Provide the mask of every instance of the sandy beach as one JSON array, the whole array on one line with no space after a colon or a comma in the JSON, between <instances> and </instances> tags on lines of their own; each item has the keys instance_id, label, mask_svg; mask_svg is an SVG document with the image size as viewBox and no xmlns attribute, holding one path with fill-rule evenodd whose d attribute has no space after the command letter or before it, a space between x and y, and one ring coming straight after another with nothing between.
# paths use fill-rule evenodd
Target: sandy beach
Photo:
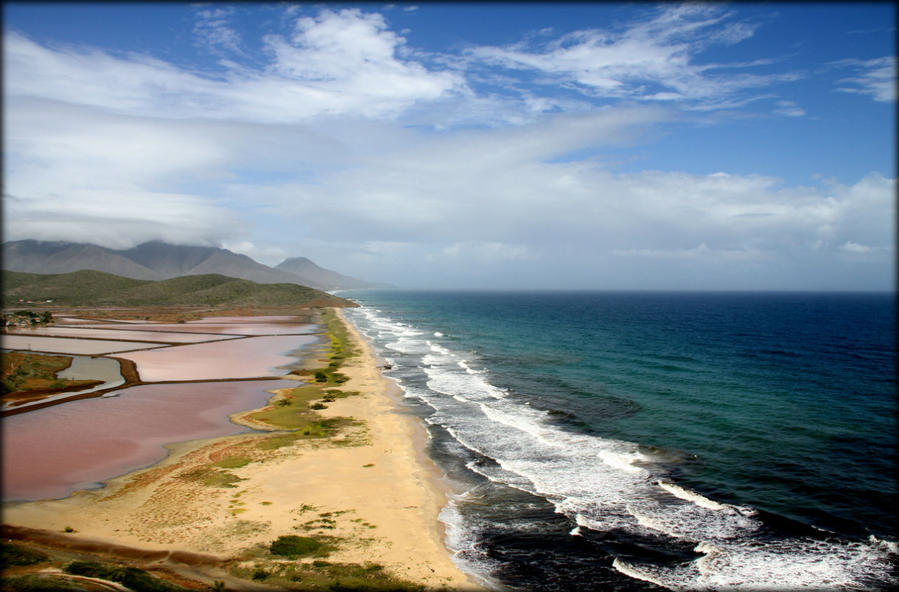
<instances>
[{"instance_id":1,"label":"sandy beach","mask_svg":"<svg viewBox=\"0 0 899 592\"><path fill-rule=\"evenodd\" d=\"M437 517L446 500L440 473L423 451L427 433L416 418L398 412L398 386L383 377L369 344L343 319L358 355L346 358L339 371L349 379L340 388L359 393L330 402L318 412L325 417L354 419L331 438L295 439L283 444L283 433L250 433L173 445L167 458L154 466L113 479L103 489L80 491L64 499L3 505L3 524L18 537L52 540L56 546L104 549L114 556L116 546L129 548L131 556L143 556L143 569L154 566L202 582L224 581L229 589L257 589L261 584L244 575L260 569L284 578L298 562L310 566L313 558L289 559L267 555L268 546L281 535L300 535L332 541L334 550L326 557L329 563L373 565L397 578L433 589L478 589L477 584L457 568L443 542L443 531ZM264 429L245 412L232 416L232 421ZM271 405L293 389L280 389ZM275 579L264 584L278 586Z\"/></svg>"}]
</instances>

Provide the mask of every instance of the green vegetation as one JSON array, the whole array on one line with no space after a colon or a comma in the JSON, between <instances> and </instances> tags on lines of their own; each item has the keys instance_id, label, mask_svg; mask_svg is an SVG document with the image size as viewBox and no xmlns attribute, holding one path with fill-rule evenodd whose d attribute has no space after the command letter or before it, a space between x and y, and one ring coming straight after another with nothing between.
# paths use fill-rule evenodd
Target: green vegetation
<instances>
[{"instance_id":1,"label":"green vegetation","mask_svg":"<svg viewBox=\"0 0 899 592\"><path fill-rule=\"evenodd\" d=\"M308 287L294 284L259 284L252 281L232 278L217 274L184 276L161 281L137 280L97 271L83 270L71 273L48 275L3 271L3 302L10 303L21 300L43 302L51 299L55 305L86 306L242 306L250 307L271 306L354 306L348 301Z\"/></svg>"},{"instance_id":2,"label":"green vegetation","mask_svg":"<svg viewBox=\"0 0 899 592\"><path fill-rule=\"evenodd\" d=\"M131 567L122 567L108 564L80 561L76 561L67 565L64 569L66 573L98 578L117 582L136 592L168 592L184 590L180 587L152 576L144 570Z\"/></svg>"},{"instance_id":3,"label":"green vegetation","mask_svg":"<svg viewBox=\"0 0 899 592\"><path fill-rule=\"evenodd\" d=\"M304 537L293 535L285 535L272 542L269 549L272 554L287 557L293 559L312 556L321 557L326 557L331 551L336 550L334 546L330 544L311 537Z\"/></svg>"},{"instance_id":4,"label":"green vegetation","mask_svg":"<svg viewBox=\"0 0 899 592\"><path fill-rule=\"evenodd\" d=\"M338 371L346 360L358 354L351 342L345 325L333 310L324 309L321 314L321 321L325 328L329 344L327 352L327 366L297 372L312 375L316 383L295 388L264 410L250 415L251 419L269 424L274 427L292 430L292 434L283 434L261 441L259 447L263 449L273 449L288 445L301 438L324 438L332 436L342 427L357 423L347 418L331 418L323 419L315 411L328 408L325 404L347 396L359 395L358 391L351 391L335 388L349 379Z\"/></svg>"},{"instance_id":5,"label":"green vegetation","mask_svg":"<svg viewBox=\"0 0 899 592\"><path fill-rule=\"evenodd\" d=\"M210 467L202 467L181 475L181 479L198 482L206 486L213 487L234 488L236 483L243 480L243 479L229 472L215 469Z\"/></svg>"},{"instance_id":6,"label":"green vegetation","mask_svg":"<svg viewBox=\"0 0 899 592\"><path fill-rule=\"evenodd\" d=\"M248 457L240 456L229 456L213 464L221 468L228 469L239 468L247 465L253 460Z\"/></svg>"},{"instance_id":7,"label":"green vegetation","mask_svg":"<svg viewBox=\"0 0 899 592\"><path fill-rule=\"evenodd\" d=\"M2 371L0 371L0 394L16 392L47 391L79 386L90 386L100 383L95 380L62 380L57 378L57 373L69 367L72 361L72 357L57 355L53 356L18 352L2 352Z\"/></svg>"},{"instance_id":8,"label":"green vegetation","mask_svg":"<svg viewBox=\"0 0 899 592\"><path fill-rule=\"evenodd\" d=\"M288 535L279 537L267 547L257 546L250 549L243 556L232 563L231 573L240 578L264 581L269 585L286 590L331 591L337 590L354 591L424 591L424 587L401 580L385 572L382 565L371 563L357 564L333 563L320 558L335 550L340 539L326 536L306 537Z\"/></svg>"},{"instance_id":9,"label":"green vegetation","mask_svg":"<svg viewBox=\"0 0 899 592\"><path fill-rule=\"evenodd\" d=\"M314 592L351 592L423 592L426 588L420 585L404 581L385 572L382 565L374 563L355 564L333 563L321 559L312 562L266 563L258 562L253 568L236 568L231 570L234 576L258 580L264 580L268 584L284 590L300 590Z\"/></svg>"},{"instance_id":10,"label":"green vegetation","mask_svg":"<svg viewBox=\"0 0 899 592\"><path fill-rule=\"evenodd\" d=\"M72 591L83 592L88 589L82 584L52 575L32 574L20 576L0 579L0 587L4 592L8 591L13 592L63 592Z\"/></svg>"},{"instance_id":11,"label":"green vegetation","mask_svg":"<svg viewBox=\"0 0 899 592\"><path fill-rule=\"evenodd\" d=\"M30 310L19 310L12 313L5 313L1 316L6 325L23 326L21 325L33 327L53 323L52 313L48 311L40 313L36 313Z\"/></svg>"},{"instance_id":12,"label":"green vegetation","mask_svg":"<svg viewBox=\"0 0 899 592\"><path fill-rule=\"evenodd\" d=\"M6 542L0 542L0 568L4 569L15 566L25 566L40 563L50 559L46 554L18 545Z\"/></svg>"}]
</instances>

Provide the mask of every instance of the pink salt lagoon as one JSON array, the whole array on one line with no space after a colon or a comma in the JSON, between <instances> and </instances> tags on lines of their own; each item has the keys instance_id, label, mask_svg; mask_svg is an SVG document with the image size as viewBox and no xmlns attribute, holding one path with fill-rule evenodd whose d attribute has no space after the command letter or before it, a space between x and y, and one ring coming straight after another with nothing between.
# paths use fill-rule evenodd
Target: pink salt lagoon
<instances>
[{"instance_id":1,"label":"pink salt lagoon","mask_svg":"<svg viewBox=\"0 0 899 592\"><path fill-rule=\"evenodd\" d=\"M207 343L174 346L153 350L128 352L118 356L135 362L142 381L150 382L180 380L203 380L233 378L251 378L282 375L287 372L281 367L297 362L297 358L287 354L318 340L313 335L281 335L276 336L251 337Z\"/></svg>"},{"instance_id":2,"label":"pink salt lagoon","mask_svg":"<svg viewBox=\"0 0 899 592\"><path fill-rule=\"evenodd\" d=\"M119 396L81 400L4 418L2 438L3 500L29 500L65 497L75 490L98 486L99 482L160 461L168 454L163 445L176 442L225 436L249 430L228 421L228 415L239 411L261 407L271 396L269 390L296 386L297 382L284 380L191 383L134 386L120 391Z\"/></svg>"},{"instance_id":3,"label":"pink salt lagoon","mask_svg":"<svg viewBox=\"0 0 899 592\"><path fill-rule=\"evenodd\" d=\"M259 317L212 317L184 323L160 323L144 321L108 321L101 324L93 322L78 326L83 328L106 329L113 329L117 323L129 323L120 325L120 329L150 331L168 331L186 334L223 334L253 336L270 335L307 334L315 332L317 325L297 322L296 317L282 316L261 316Z\"/></svg>"},{"instance_id":4,"label":"pink salt lagoon","mask_svg":"<svg viewBox=\"0 0 899 592\"><path fill-rule=\"evenodd\" d=\"M130 325L121 329L148 331L153 332L157 331L170 332L175 332L187 335L206 335L210 337L231 335L244 336L305 334L314 333L316 325L278 324L269 324L245 322L241 323L211 323L203 323ZM110 329L108 326L95 326L91 325L84 328Z\"/></svg>"},{"instance_id":5,"label":"pink salt lagoon","mask_svg":"<svg viewBox=\"0 0 899 592\"><path fill-rule=\"evenodd\" d=\"M161 343L119 341L92 339L85 339L26 335L4 334L2 338L2 349L55 353L62 353L88 355L105 354L151 347L160 347Z\"/></svg>"},{"instance_id":6,"label":"pink salt lagoon","mask_svg":"<svg viewBox=\"0 0 899 592\"><path fill-rule=\"evenodd\" d=\"M64 326L52 326L23 329L17 329L9 335L29 336L68 337L94 339L105 339L167 343L193 343L237 338L241 335L226 335L218 333L195 333L157 330L134 330L130 327L114 328L103 328Z\"/></svg>"}]
</instances>

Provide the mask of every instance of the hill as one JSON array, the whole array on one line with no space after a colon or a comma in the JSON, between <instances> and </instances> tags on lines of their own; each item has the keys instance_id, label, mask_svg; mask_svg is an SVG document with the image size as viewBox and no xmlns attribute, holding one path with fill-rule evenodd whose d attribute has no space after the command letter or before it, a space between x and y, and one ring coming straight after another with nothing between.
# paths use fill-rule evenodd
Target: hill
<instances>
[{"instance_id":1,"label":"hill","mask_svg":"<svg viewBox=\"0 0 899 592\"><path fill-rule=\"evenodd\" d=\"M334 271L322 268L306 257L295 257L288 259L277 265L274 269L291 273L310 280L324 289L348 289L361 288L384 287L384 285L375 284L344 275Z\"/></svg>"},{"instance_id":2,"label":"hill","mask_svg":"<svg viewBox=\"0 0 899 592\"><path fill-rule=\"evenodd\" d=\"M86 269L92 269L130 278L153 280L165 279L164 275L126 257L122 253L94 245L64 242L49 242L30 240L3 243L2 259L5 270L45 274L59 274Z\"/></svg>"},{"instance_id":3,"label":"hill","mask_svg":"<svg viewBox=\"0 0 899 592\"><path fill-rule=\"evenodd\" d=\"M148 280L161 280L190 275L218 274L229 277L243 279L263 284L296 284L325 290L349 288L376 287L373 284L321 268L305 258L300 258L309 263L304 266L285 266L291 259L274 268L259 263L247 256L216 247L173 245L157 241L147 242L127 250L116 250L89 244L27 240L3 243L2 248L3 270L43 274L58 274L84 270L95 270L133 279Z\"/></svg>"},{"instance_id":4,"label":"hill","mask_svg":"<svg viewBox=\"0 0 899 592\"><path fill-rule=\"evenodd\" d=\"M20 300L42 302L52 300L52 305L73 306L201 306L255 307L276 306L355 306L351 302L309 287L292 284L262 284L215 274L185 276L159 281L130 279L92 270L84 270L65 274L36 274L8 271L3 271L3 306L16 306Z\"/></svg>"}]
</instances>

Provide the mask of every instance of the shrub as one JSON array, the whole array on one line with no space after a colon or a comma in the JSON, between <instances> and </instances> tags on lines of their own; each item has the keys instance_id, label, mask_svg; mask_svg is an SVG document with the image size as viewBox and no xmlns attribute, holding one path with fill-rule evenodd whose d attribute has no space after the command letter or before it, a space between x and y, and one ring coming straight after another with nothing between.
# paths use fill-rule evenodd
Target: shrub
<instances>
[{"instance_id":1,"label":"shrub","mask_svg":"<svg viewBox=\"0 0 899 592\"><path fill-rule=\"evenodd\" d=\"M81 561L75 561L65 567L64 571L69 574L86 576L115 581L136 592L173 592L181 588L154 577L143 570L131 567L120 567L112 565Z\"/></svg>"},{"instance_id":2,"label":"shrub","mask_svg":"<svg viewBox=\"0 0 899 592\"><path fill-rule=\"evenodd\" d=\"M24 547L4 542L0 544L0 566L4 569L11 566L20 566L31 565L48 560L48 556L40 552Z\"/></svg>"},{"instance_id":3,"label":"shrub","mask_svg":"<svg viewBox=\"0 0 899 592\"><path fill-rule=\"evenodd\" d=\"M292 559L304 556L320 556L325 555L331 550L330 546L312 537L305 537L294 535L285 535L280 537L270 545L270 552L273 554L288 557Z\"/></svg>"}]
</instances>

